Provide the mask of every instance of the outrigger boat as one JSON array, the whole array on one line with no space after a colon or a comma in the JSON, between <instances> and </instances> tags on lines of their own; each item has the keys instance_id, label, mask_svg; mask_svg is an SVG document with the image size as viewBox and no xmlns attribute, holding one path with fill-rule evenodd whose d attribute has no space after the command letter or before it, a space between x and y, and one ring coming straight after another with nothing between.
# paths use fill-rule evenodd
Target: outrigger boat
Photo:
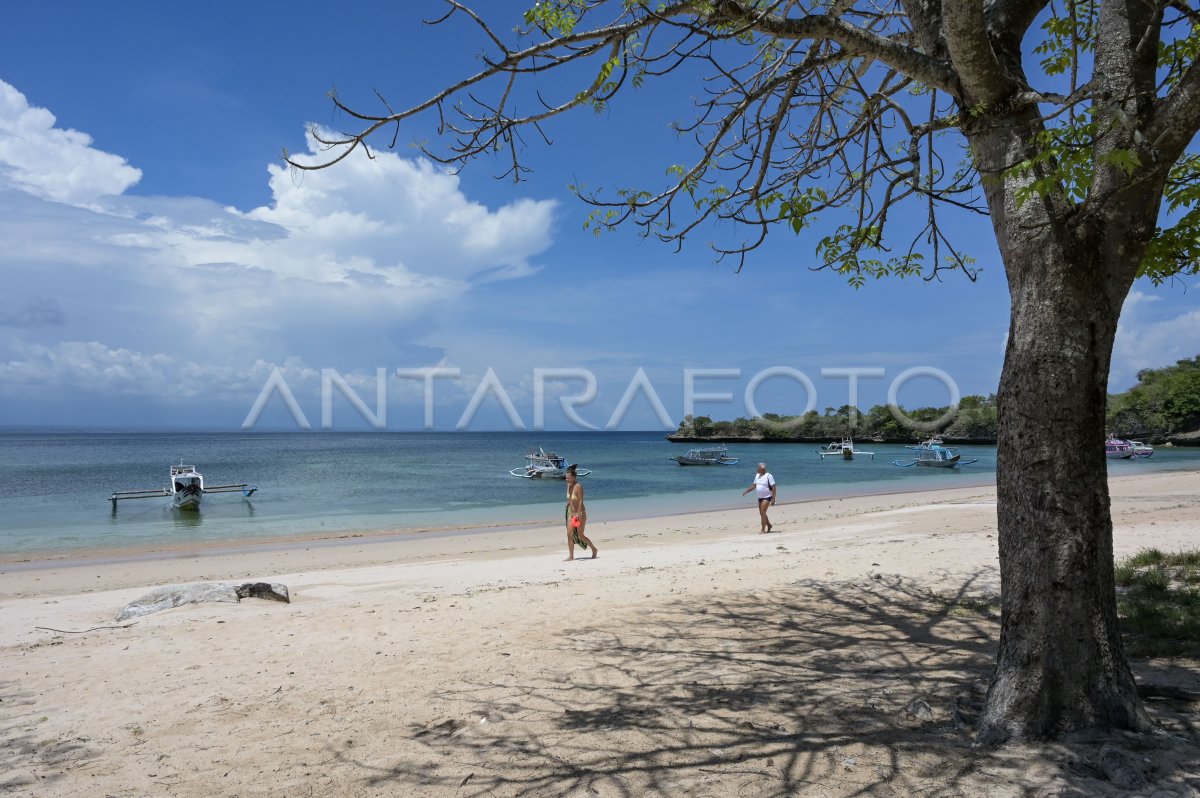
<instances>
[{"instance_id":1,"label":"outrigger boat","mask_svg":"<svg viewBox=\"0 0 1200 798\"><path fill-rule=\"evenodd\" d=\"M681 466L730 465L735 465L739 462L739 458L730 456L725 445L696 448L688 450L685 454L667 458Z\"/></svg>"},{"instance_id":2,"label":"outrigger boat","mask_svg":"<svg viewBox=\"0 0 1200 798\"><path fill-rule=\"evenodd\" d=\"M565 479L567 470L570 465L565 458L553 452L547 452L540 447L535 453L532 449L525 457L530 462L523 467L510 470L510 475L529 479L542 478ZM576 467L576 476L581 477L590 474L590 470Z\"/></svg>"},{"instance_id":3,"label":"outrigger boat","mask_svg":"<svg viewBox=\"0 0 1200 798\"><path fill-rule=\"evenodd\" d=\"M840 441L835 441L828 444L815 450L822 460L827 456L831 456L840 457L845 460L852 460L855 455L868 455L873 460L874 453L855 449L851 438L847 437Z\"/></svg>"},{"instance_id":4,"label":"outrigger boat","mask_svg":"<svg viewBox=\"0 0 1200 798\"><path fill-rule=\"evenodd\" d=\"M916 465L927 467L952 468L977 462L978 458L963 460L955 447L945 447L940 438L932 438L916 446L905 447L915 451L912 461L892 461L894 465L902 467L910 467Z\"/></svg>"},{"instance_id":5,"label":"outrigger boat","mask_svg":"<svg viewBox=\"0 0 1200 798\"><path fill-rule=\"evenodd\" d=\"M203 475L196 470L195 465L185 465L181 459L180 464L170 466L170 482L167 488L122 491L113 492L110 497L114 513L120 500L169 497L173 508L183 510L198 510L204 495L211 493L241 492L247 499L256 492L257 486L246 483L205 487Z\"/></svg>"}]
</instances>

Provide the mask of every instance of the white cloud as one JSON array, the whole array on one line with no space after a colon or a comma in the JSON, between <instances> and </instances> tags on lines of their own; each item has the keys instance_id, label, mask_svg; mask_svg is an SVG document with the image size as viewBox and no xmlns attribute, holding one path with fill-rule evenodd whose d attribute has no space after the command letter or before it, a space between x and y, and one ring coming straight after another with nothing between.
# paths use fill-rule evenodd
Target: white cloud
<instances>
[{"instance_id":1,"label":"white cloud","mask_svg":"<svg viewBox=\"0 0 1200 798\"><path fill-rule=\"evenodd\" d=\"M271 204L245 212L198 197L148 197L123 194L141 175L121 158L94 149L87 134L56 128L52 113L31 107L15 88L0 82L0 239L10 242L0 253L6 288L0 320L11 317L0 342L0 375L7 384L71 387L160 396L196 396L259 389L266 377L253 370L290 361L373 374L373 366L417 366L435 363L445 354L434 343L442 315L477 284L534 273L532 259L550 247L555 202L524 199L493 209L467 198L457 177L427 162L380 152L375 159L351 158L333 169L303 174L269 165Z\"/></svg>"},{"instance_id":2,"label":"white cloud","mask_svg":"<svg viewBox=\"0 0 1200 798\"><path fill-rule=\"evenodd\" d=\"M26 97L9 84L0 80L0 178L9 184L42 198L69 204L85 206L106 195L120 194L140 179L141 172L127 164L123 158L92 148L90 136L75 130L55 128L55 116L46 109L29 106Z\"/></svg>"},{"instance_id":3,"label":"white cloud","mask_svg":"<svg viewBox=\"0 0 1200 798\"><path fill-rule=\"evenodd\" d=\"M498 272L511 277L532 272L529 259L549 247L555 202L521 199L494 211L468 199L461 190L459 178L423 159L407 160L390 153L376 153L374 158L351 156L333 168L308 172L273 165L269 167L274 204L248 212L247 217L280 225L311 248L334 248L343 255L368 259L384 275L400 270L452 279L472 279ZM310 154L295 157L302 161L315 162L321 145L309 137Z\"/></svg>"},{"instance_id":4,"label":"white cloud","mask_svg":"<svg viewBox=\"0 0 1200 798\"><path fill-rule=\"evenodd\" d=\"M1167 315L1155 308L1164 298L1134 290L1127 299L1123 308L1115 343L1108 390L1117 392L1126 390L1136 383L1136 373L1145 368L1156 368L1173 364L1179 360L1196 356L1200 351L1200 310L1190 310L1174 315Z\"/></svg>"}]
</instances>

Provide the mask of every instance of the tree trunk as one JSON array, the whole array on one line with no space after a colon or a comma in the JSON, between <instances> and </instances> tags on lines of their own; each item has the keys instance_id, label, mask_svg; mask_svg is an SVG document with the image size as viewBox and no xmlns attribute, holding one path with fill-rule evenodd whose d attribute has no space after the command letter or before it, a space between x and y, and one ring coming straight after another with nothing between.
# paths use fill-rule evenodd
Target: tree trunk
<instances>
[{"instance_id":1,"label":"tree trunk","mask_svg":"<svg viewBox=\"0 0 1200 798\"><path fill-rule=\"evenodd\" d=\"M999 656L977 740L993 744L1009 739L1048 739L1077 728L1145 728L1148 722L1127 663L1116 616L1112 531L1104 441L1107 386L1112 348L1124 292L1112 284L1103 240L1078 241L1060 227L1057 232L1009 243L1005 256L1012 296L1011 325L998 397L997 495L1002 595L1002 624Z\"/></svg>"}]
</instances>

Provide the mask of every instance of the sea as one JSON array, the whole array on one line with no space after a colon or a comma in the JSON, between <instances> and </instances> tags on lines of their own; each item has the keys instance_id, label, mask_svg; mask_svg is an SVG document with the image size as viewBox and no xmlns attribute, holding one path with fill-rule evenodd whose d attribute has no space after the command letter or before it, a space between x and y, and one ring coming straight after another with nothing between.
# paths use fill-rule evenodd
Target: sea
<instances>
[{"instance_id":1,"label":"sea","mask_svg":"<svg viewBox=\"0 0 1200 798\"><path fill-rule=\"evenodd\" d=\"M0 559L9 562L154 551L280 544L297 539L336 539L359 534L397 537L460 534L473 529L539 526L554 528L561 523L565 490L562 480L530 480L512 476L530 450L554 451L593 473L584 477L590 523L742 507L753 511L753 495L742 497L759 461L765 462L779 484L779 502L892 493L933 488L988 486L995 482L995 447L961 446L963 458L978 461L955 469L900 468L891 463L909 456L904 446L861 442L858 446L875 454L850 460L817 457L814 444L729 444L729 453L741 459L733 466L681 467L668 459L689 447L666 441L663 432L80 432L36 432L0 430ZM114 509L108 497L115 491L167 487L170 464L194 464L209 484L251 483L258 489L249 499L238 493L208 495L198 513L171 509L167 497L121 501ZM1110 475L1179 470L1200 471L1200 449L1159 448L1149 460L1109 461Z\"/></svg>"}]
</instances>

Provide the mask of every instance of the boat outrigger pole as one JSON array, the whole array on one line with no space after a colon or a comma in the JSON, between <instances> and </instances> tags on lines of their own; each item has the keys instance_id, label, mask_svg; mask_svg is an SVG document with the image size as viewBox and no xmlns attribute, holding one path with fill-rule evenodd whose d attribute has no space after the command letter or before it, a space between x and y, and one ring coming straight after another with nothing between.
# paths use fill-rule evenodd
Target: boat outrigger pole
<instances>
[{"instance_id":1,"label":"boat outrigger pole","mask_svg":"<svg viewBox=\"0 0 1200 798\"><path fill-rule=\"evenodd\" d=\"M116 509L118 501L130 499L155 498L169 497L173 495L170 489L163 488L157 489L136 490L113 492L110 497L113 509ZM246 483L207 487L202 490L203 494L241 492L245 498L250 498L257 490L257 485Z\"/></svg>"},{"instance_id":2,"label":"boat outrigger pole","mask_svg":"<svg viewBox=\"0 0 1200 798\"><path fill-rule=\"evenodd\" d=\"M117 502L121 500L132 499L169 497L172 492L168 489L163 488L161 489L155 489L137 490L113 492L110 497L114 512L117 507Z\"/></svg>"}]
</instances>

